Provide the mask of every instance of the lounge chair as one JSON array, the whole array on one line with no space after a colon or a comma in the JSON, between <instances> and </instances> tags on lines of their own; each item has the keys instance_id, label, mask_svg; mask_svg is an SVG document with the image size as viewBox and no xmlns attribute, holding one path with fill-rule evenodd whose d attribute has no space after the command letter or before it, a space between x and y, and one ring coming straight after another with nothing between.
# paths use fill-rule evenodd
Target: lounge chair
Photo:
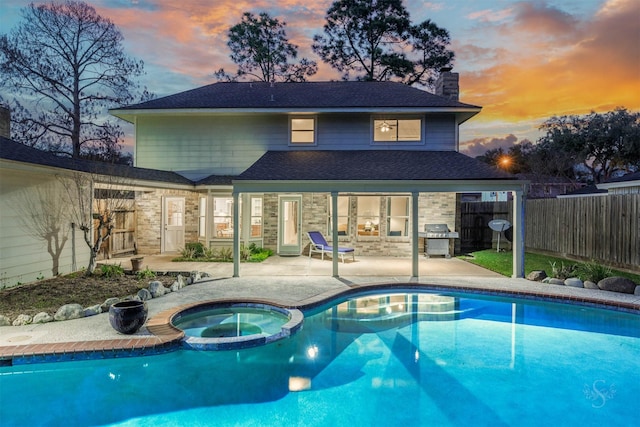
<instances>
[{"instance_id":1,"label":"lounge chair","mask_svg":"<svg viewBox=\"0 0 640 427\"><path fill-rule=\"evenodd\" d=\"M310 240L309 257L311 258L312 252L321 253L321 258L323 261L325 252L326 253L332 256L333 252L333 247L328 244L321 232L315 231L311 231L307 233ZM343 263L345 262L344 258L345 254L351 253L354 262L355 260L355 252L354 248L338 247L338 253L341 258Z\"/></svg>"}]
</instances>

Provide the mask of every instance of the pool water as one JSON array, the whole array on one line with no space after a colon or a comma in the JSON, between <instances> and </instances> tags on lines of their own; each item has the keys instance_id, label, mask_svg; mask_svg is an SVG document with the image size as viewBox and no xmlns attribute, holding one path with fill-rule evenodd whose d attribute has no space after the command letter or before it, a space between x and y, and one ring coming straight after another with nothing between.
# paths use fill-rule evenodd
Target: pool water
<instances>
[{"instance_id":1,"label":"pool water","mask_svg":"<svg viewBox=\"0 0 640 427\"><path fill-rule=\"evenodd\" d=\"M620 312L557 304L457 295L438 295L430 293L395 293L382 295L362 295L305 313L304 328L290 338L264 346L241 350L212 352L183 350L159 356L19 366L0 368L0 419L3 426L67 425L198 426L210 425L389 426L393 425L476 426L520 426L555 425L572 426L633 425L638 419L638 397L640 393L640 316Z\"/></svg>"}]
</instances>

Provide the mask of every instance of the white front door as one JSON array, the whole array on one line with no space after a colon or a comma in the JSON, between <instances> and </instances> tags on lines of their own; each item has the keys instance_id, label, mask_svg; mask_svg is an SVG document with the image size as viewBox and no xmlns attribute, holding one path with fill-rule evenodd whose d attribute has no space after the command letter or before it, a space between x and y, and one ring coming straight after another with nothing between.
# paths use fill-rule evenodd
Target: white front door
<instances>
[{"instance_id":1,"label":"white front door","mask_svg":"<svg viewBox=\"0 0 640 427\"><path fill-rule=\"evenodd\" d=\"M162 252L177 252L184 248L185 227L184 223L185 207L185 199L182 197L164 197L163 214L163 227Z\"/></svg>"},{"instance_id":2,"label":"white front door","mask_svg":"<svg viewBox=\"0 0 640 427\"><path fill-rule=\"evenodd\" d=\"M278 254L284 256L301 255L301 214L302 196L297 195L295 196L281 196L279 199L279 219L278 242Z\"/></svg>"}]
</instances>

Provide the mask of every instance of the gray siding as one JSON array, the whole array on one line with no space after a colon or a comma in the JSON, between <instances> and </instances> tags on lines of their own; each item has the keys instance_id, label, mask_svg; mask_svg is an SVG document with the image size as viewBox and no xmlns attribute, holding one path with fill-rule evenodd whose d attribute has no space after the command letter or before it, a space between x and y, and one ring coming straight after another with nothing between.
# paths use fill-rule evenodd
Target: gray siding
<instances>
[{"instance_id":1,"label":"gray siding","mask_svg":"<svg viewBox=\"0 0 640 427\"><path fill-rule=\"evenodd\" d=\"M178 172L191 179L198 179L212 174L235 175L241 173L268 150L332 150L377 149L451 151L456 149L457 126L453 115L436 115L424 117L426 140L419 143L405 143L372 144L372 116L368 114L317 114L317 145L289 147L289 116L285 114L256 115L224 115L214 116L196 115L139 117L136 126L136 166Z\"/></svg>"}]
</instances>

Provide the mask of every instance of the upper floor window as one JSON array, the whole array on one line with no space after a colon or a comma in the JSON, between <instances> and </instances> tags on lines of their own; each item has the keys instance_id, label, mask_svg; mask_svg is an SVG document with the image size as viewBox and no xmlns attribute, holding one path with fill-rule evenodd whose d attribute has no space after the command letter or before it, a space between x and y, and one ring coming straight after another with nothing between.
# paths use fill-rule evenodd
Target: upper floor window
<instances>
[{"instance_id":1,"label":"upper floor window","mask_svg":"<svg viewBox=\"0 0 640 427\"><path fill-rule=\"evenodd\" d=\"M312 145L316 144L316 121L315 117L298 117L290 119L290 127L291 131L290 136L290 143L297 145Z\"/></svg>"},{"instance_id":2,"label":"upper floor window","mask_svg":"<svg viewBox=\"0 0 640 427\"><path fill-rule=\"evenodd\" d=\"M374 142L420 142L422 139L422 120L418 118L411 119L373 119L373 138Z\"/></svg>"}]
</instances>

